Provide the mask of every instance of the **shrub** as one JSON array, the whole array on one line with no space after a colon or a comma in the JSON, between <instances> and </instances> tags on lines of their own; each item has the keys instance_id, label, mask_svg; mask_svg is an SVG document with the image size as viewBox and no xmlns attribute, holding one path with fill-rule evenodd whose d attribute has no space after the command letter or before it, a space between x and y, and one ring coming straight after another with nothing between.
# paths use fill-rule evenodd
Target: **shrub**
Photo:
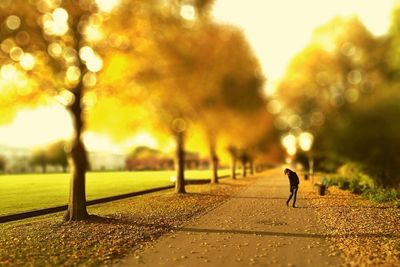
<instances>
[{"instance_id":1,"label":"shrub","mask_svg":"<svg viewBox=\"0 0 400 267\"><path fill-rule=\"evenodd\" d=\"M376 188L365 191L363 195L369 199L378 202L400 202L400 190L392 188L393 189Z\"/></svg>"},{"instance_id":2,"label":"shrub","mask_svg":"<svg viewBox=\"0 0 400 267\"><path fill-rule=\"evenodd\" d=\"M350 188L350 182L344 179L340 179L338 182L338 187L343 190L346 190Z\"/></svg>"},{"instance_id":3,"label":"shrub","mask_svg":"<svg viewBox=\"0 0 400 267\"><path fill-rule=\"evenodd\" d=\"M364 197L377 202L390 202L397 206L400 206L400 188L395 189L394 187L390 189L379 187L372 177L364 173L361 166L353 163L349 163L344 165L339 168L337 174L328 175L322 179L322 184L326 185L327 187L335 185L344 190L349 190L355 194L362 194Z\"/></svg>"},{"instance_id":4,"label":"shrub","mask_svg":"<svg viewBox=\"0 0 400 267\"><path fill-rule=\"evenodd\" d=\"M364 173L361 166L353 163L349 163L344 165L338 169L338 172L343 178L342 186L338 186L342 189L350 189L353 193L360 194L365 191L371 188L375 188L375 183L372 177Z\"/></svg>"},{"instance_id":5,"label":"shrub","mask_svg":"<svg viewBox=\"0 0 400 267\"><path fill-rule=\"evenodd\" d=\"M327 177L323 177L321 180L321 183L327 187L338 185L338 183L337 178L333 175L331 175Z\"/></svg>"}]
</instances>

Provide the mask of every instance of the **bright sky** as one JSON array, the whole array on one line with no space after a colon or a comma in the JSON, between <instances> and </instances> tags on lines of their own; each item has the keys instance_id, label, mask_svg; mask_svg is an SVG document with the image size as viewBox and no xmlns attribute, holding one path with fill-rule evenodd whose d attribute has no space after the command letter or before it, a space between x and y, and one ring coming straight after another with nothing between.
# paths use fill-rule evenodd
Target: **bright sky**
<instances>
[{"instance_id":1,"label":"bright sky","mask_svg":"<svg viewBox=\"0 0 400 267\"><path fill-rule=\"evenodd\" d=\"M243 29L260 62L269 81L267 90L273 91L274 83L278 81L284 72L289 60L307 44L310 39L313 29L325 23L337 15L358 15L368 28L376 35L384 34L389 27L391 9L399 0L269 0L216 0L213 14L219 21L231 23ZM55 105L34 110L26 110L19 112L12 124L5 126L0 126L0 144L18 147L31 147L43 145L61 138L66 139L72 135L71 119L65 109L59 105ZM85 142L90 150L105 150L117 153L121 150L106 136L87 133L85 137ZM124 145L147 145L155 148L159 143L147 133L139 133ZM106 11L110 8L107 4L112 2L113 6L119 0L97 0Z\"/></svg>"},{"instance_id":2,"label":"bright sky","mask_svg":"<svg viewBox=\"0 0 400 267\"><path fill-rule=\"evenodd\" d=\"M217 20L230 23L238 26L244 30L246 35L261 63L265 73L272 87L283 74L290 59L306 45L310 40L313 29L325 23L335 16L340 15L347 16L355 14L358 15L371 32L377 35L383 34L387 31L390 21L391 11L395 3L400 2L397 0L273 0L216 0L213 14ZM273 90L273 88L268 88L268 90Z\"/></svg>"},{"instance_id":3,"label":"bright sky","mask_svg":"<svg viewBox=\"0 0 400 267\"><path fill-rule=\"evenodd\" d=\"M25 147L40 146L59 139L67 139L72 135L71 118L64 108L59 105L53 105L51 106L43 107L36 109L27 109L19 111L11 124L2 126L0 126L0 144L16 147Z\"/></svg>"},{"instance_id":4,"label":"bright sky","mask_svg":"<svg viewBox=\"0 0 400 267\"><path fill-rule=\"evenodd\" d=\"M8 125L0 126L0 144L20 148L33 148L42 146L61 139L68 140L72 137L73 132L72 127L72 118L62 105L58 104L52 105L35 109L25 109L18 112L12 123ZM138 132L130 139L118 145L113 142L109 136L102 134L98 134L91 132L85 132L83 136L83 140L89 151L101 151L119 154L124 153L124 149L131 148L135 146L144 145L155 148L158 148L158 142L148 132Z\"/></svg>"}]
</instances>

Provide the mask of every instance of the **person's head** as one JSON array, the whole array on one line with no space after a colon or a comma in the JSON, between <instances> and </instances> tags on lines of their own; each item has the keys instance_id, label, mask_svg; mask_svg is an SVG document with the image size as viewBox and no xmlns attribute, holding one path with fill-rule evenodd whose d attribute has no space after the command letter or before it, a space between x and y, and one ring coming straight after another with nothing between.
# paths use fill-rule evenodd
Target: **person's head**
<instances>
[{"instance_id":1,"label":"person's head","mask_svg":"<svg viewBox=\"0 0 400 267\"><path fill-rule=\"evenodd\" d=\"M284 174L286 175L290 174L292 171L290 169L286 168L285 167Z\"/></svg>"}]
</instances>

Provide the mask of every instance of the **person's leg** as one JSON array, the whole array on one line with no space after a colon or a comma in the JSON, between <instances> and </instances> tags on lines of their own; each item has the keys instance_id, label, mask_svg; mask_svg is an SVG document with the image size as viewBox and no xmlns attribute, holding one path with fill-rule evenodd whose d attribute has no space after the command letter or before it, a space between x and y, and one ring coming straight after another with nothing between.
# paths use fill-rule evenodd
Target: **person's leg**
<instances>
[{"instance_id":1,"label":"person's leg","mask_svg":"<svg viewBox=\"0 0 400 267\"><path fill-rule=\"evenodd\" d=\"M291 194L289 196L288 200L286 201L286 205L289 206L289 203L291 199L293 196L293 191L291 188Z\"/></svg>"},{"instance_id":2,"label":"person's leg","mask_svg":"<svg viewBox=\"0 0 400 267\"><path fill-rule=\"evenodd\" d=\"M295 205L297 197L298 186L297 188L296 186L293 190L292 196L293 194L294 196L292 207L297 207Z\"/></svg>"}]
</instances>

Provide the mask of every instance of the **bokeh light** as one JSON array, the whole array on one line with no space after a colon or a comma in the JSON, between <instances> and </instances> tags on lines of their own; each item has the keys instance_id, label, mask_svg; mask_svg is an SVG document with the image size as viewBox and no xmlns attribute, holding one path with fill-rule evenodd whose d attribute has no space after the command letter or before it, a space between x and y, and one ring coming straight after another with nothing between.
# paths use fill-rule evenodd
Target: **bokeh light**
<instances>
[{"instance_id":1,"label":"bokeh light","mask_svg":"<svg viewBox=\"0 0 400 267\"><path fill-rule=\"evenodd\" d=\"M102 70L103 66L103 61L100 56L96 55L95 55L92 57L87 61L86 60L86 65L89 71L94 72L98 72Z\"/></svg>"},{"instance_id":2,"label":"bokeh light","mask_svg":"<svg viewBox=\"0 0 400 267\"><path fill-rule=\"evenodd\" d=\"M297 142L296 138L293 134L290 134L283 136L281 140L282 144L286 150L288 154L292 156L293 155L295 154L297 150L296 147Z\"/></svg>"},{"instance_id":3,"label":"bokeh light","mask_svg":"<svg viewBox=\"0 0 400 267\"><path fill-rule=\"evenodd\" d=\"M99 56L94 52L92 48L88 46L85 46L81 48L79 52L79 55L82 60L86 65L89 71L94 72L99 72L103 67L103 62L100 56Z\"/></svg>"},{"instance_id":4,"label":"bokeh light","mask_svg":"<svg viewBox=\"0 0 400 267\"><path fill-rule=\"evenodd\" d=\"M66 78L68 83L73 85L79 82L80 76L81 76L81 72L79 68L75 66L69 66L66 72Z\"/></svg>"},{"instance_id":5,"label":"bokeh light","mask_svg":"<svg viewBox=\"0 0 400 267\"><path fill-rule=\"evenodd\" d=\"M1 78L6 81L11 81L16 79L17 75L17 70L14 65L10 64L6 64L1 67L0 72Z\"/></svg>"},{"instance_id":6,"label":"bokeh light","mask_svg":"<svg viewBox=\"0 0 400 267\"><path fill-rule=\"evenodd\" d=\"M359 91L355 88L348 88L350 89L346 90L345 95L345 99L350 103L355 103L359 98Z\"/></svg>"},{"instance_id":7,"label":"bokeh light","mask_svg":"<svg viewBox=\"0 0 400 267\"><path fill-rule=\"evenodd\" d=\"M82 101L84 104L86 108L90 108L94 106L96 104L97 100L97 95L93 92L90 92L86 93L82 100Z\"/></svg>"},{"instance_id":8,"label":"bokeh light","mask_svg":"<svg viewBox=\"0 0 400 267\"><path fill-rule=\"evenodd\" d=\"M69 16L67 11L65 9L61 8L56 8L52 13L48 13L43 16L42 21L44 28L45 33L49 35L53 35L60 36L66 34L69 28L68 24L68 20Z\"/></svg>"},{"instance_id":9,"label":"bokeh light","mask_svg":"<svg viewBox=\"0 0 400 267\"><path fill-rule=\"evenodd\" d=\"M195 7L193 5L187 4L185 4L181 6L180 10L180 14L182 18L186 20L191 21L195 20L197 16Z\"/></svg>"},{"instance_id":10,"label":"bokeh light","mask_svg":"<svg viewBox=\"0 0 400 267\"><path fill-rule=\"evenodd\" d=\"M19 17L14 15L9 16L6 20L6 26L9 28L7 29L13 30L17 30L21 25L21 21Z\"/></svg>"},{"instance_id":11,"label":"bokeh light","mask_svg":"<svg viewBox=\"0 0 400 267\"><path fill-rule=\"evenodd\" d=\"M91 72L87 72L83 77L83 82L84 86L90 88L95 86L97 82L97 78L96 74Z\"/></svg>"},{"instance_id":12,"label":"bokeh light","mask_svg":"<svg viewBox=\"0 0 400 267\"><path fill-rule=\"evenodd\" d=\"M299 136L299 144L300 148L304 151L309 151L311 148L313 143L314 137L311 133L307 132L302 132Z\"/></svg>"},{"instance_id":13,"label":"bokeh light","mask_svg":"<svg viewBox=\"0 0 400 267\"><path fill-rule=\"evenodd\" d=\"M77 60L78 55L77 51L73 48L69 47L65 47L63 50L63 57L67 64L68 65L72 65L76 64L78 59Z\"/></svg>"},{"instance_id":14,"label":"bokeh light","mask_svg":"<svg viewBox=\"0 0 400 267\"><path fill-rule=\"evenodd\" d=\"M35 64L35 59L33 55L29 53L25 53L21 56L20 60L20 64L23 69L28 70L32 70L34 68Z\"/></svg>"},{"instance_id":15,"label":"bokeh light","mask_svg":"<svg viewBox=\"0 0 400 267\"><path fill-rule=\"evenodd\" d=\"M25 31L21 31L19 32L18 32L15 39L16 39L17 44L21 45L22 46L28 45L30 41L30 39L31 39L29 34L27 34L29 33Z\"/></svg>"},{"instance_id":16,"label":"bokeh light","mask_svg":"<svg viewBox=\"0 0 400 267\"><path fill-rule=\"evenodd\" d=\"M172 121L171 126L172 130L178 133L184 132L185 131L187 127L187 123L184 119L180 118L176 118Z\"/></svg>"},{"instance_id":17,"label":"bokeh light","mask_svg":"<svg viewBox=\"0 0 400 267\"><path fill-rule=\"evenodd\" d=\"M272 114L279 114L282 110L283 106L282 108L282 103L278 100L274 99L269 102L267 106L267 110Z\"/></svg>"},{"instance_id":18,"label":"bokeh light","mask_svg":"<svg viewBox=\"0 0 400 267\"><path fill-rule=\"evenodd\" d=\"M58 43L54 42L50 44L49 44L48 48L47 52L48 50L49 55L55 58L58 58L62 56L63 50L62 46Z\"/></svg>"},{"instance_id":19,"label":"bokeh light","mask_svg":"<svg viewBox=\"0 0 400 267\"><path fill-rule=\"evenodd\" d=\"M59 94L56 96L56 100L61 104L64 106L67 106L72 104L75 100L75 96L69 90L63 89L65 90L61 90Z\"/></svg>"},{"instance_id":20,"label":"bokeh light","mask_svg":"<svg viewBox=\"0 0 400 267\"><path fill-rule=\"evenodd\" d=\"M10 38L6 39L1 43L1 48L3 52L8 53L10 52L13 47L15 47L15 42Z\"/></svg>"},{"instance_id":21,"label":"bokeh light","mask_svg":"<svg viewBox=\"0 0 400 267\"><path fill-rule=\"evenodd\" d=\"M100 11L105 12L111 12L120 2L120 0L95 0L96 3Z\"/></svg>"},{"instance_id":22,"label":"bokeh light","mask_svg":"<svg viewBox=\"0 0 400 267\"><path fill-rule=\"evenodd\" d=\"M10 52L9 55L10 53L10 58L14 60L15 61L19 61L23 55L24 53L24 52L20 47L14 46L16 47L11 48Z\"/></svg>"}]
</instances>

